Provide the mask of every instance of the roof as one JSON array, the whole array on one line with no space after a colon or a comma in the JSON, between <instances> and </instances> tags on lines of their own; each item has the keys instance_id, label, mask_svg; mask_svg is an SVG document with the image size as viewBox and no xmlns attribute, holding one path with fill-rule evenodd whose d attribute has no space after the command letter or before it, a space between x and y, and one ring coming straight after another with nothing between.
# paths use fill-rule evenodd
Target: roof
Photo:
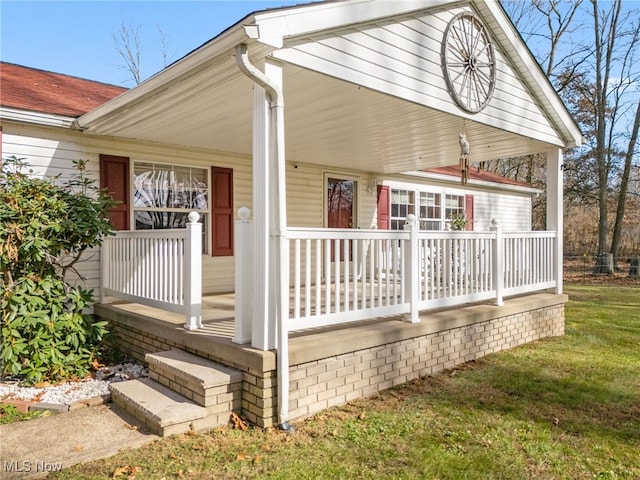
<instances>
[{"instance_id":1,"label":"roof","mask_svg":"<svg viewBox=\"0 0 640 480\"><path fill-rule=\"evenodd\" d=\"M476 167L471 167L469 171L469 180L475 180L522 187L531 187L528 184L505 177L498 174L482 170ZM422 170L427 173L451 176L460 177L460 168L456 165L433 168Z\"/></svg>"},{"instance_id":2,"label":"roof","mask_svg":"<svg viewBox=\"0 0 640 480\"><path fill-rule=\"evenodd\" d=\"M0 106L23 110L73 117L77 117L90 111L125 92L126 88L99 82L4 62L0 62Z\"/></svg>"}]
</instances>

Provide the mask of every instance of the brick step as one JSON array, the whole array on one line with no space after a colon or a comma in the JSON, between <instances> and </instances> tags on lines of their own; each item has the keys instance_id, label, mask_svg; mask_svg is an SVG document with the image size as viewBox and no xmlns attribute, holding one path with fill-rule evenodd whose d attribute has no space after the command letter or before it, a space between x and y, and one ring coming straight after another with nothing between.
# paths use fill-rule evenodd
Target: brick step
<instances>
[{"instance_id":1,"label":"brick step","mask_svg":"<svg viewBox=\"0 0 640 480\"><path fill-rule=\"evenodd\" d=\"M242 372L222 365L178 349L148 354L144 357L149 366L149 377L159 383L177 392L201 406L210 407L228 405L229 411L240 408L241 404Z\"/></svg>"},{"instance_id":2,"label":"brick step","mask_svg":"<svg viewBox=\"0 0 640 480\"><path fill-rule=\"evenodd\" d=\"M219 414L208 415L207 408L196 404L188 399L168 388L148 378L139 378L139 379L110 384L111 395L114 405L124 410L143 422L153 433L164 437L174 434L186 433L191 430L200 431L212 428L228 421L229 412L224 415L224 420L220 423Z\"/></svg>"}]
</instances>

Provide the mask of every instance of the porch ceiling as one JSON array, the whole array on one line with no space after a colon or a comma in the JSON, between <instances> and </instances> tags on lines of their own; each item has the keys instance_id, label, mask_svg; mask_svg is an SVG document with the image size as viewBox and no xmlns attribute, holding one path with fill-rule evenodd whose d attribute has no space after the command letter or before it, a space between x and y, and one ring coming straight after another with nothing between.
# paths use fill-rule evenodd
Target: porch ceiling
<instances>
[{"instance_id":1,"label":"porch ceiling","mask_svg":"<svg viewBox=\"0 0 640 480\"><path fill-rule=\"evenodd\" d=\"M392 173L456 164L459 154L458 134L464 127L472 147L472 162L543 151L547 146L543 143L467 120L465 125L462 117L434 110L296 66L284 64L284 82L286 159L290 161L379 172ZM250 155L252 150L253 84L237 68L231 51L196 71L102 118L88 126L87 133L127 138Z\"/></svg>"}]
</instances>

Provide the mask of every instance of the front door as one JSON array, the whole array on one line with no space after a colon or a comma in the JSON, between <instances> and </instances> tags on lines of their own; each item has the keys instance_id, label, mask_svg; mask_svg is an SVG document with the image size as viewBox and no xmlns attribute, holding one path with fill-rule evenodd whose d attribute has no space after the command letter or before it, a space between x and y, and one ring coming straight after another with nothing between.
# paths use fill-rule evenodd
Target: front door
<instances>
[{"instance_id":1,"label":"front door","mask_svg":"<svg viewBox=\"0 0 640 480\"><path fill-rule=\"evenodd\" d=\"M355 228L356 222L356 213L357 181L353 179L334 177L336 176L326 176L326 222L327 228ZM344 242L340 242L339 262L344 261ZM332 247L331 256L331 260L336 262L336 249ZM348 257L351 257L351 249Z\"/></svg>"}]
</instances>

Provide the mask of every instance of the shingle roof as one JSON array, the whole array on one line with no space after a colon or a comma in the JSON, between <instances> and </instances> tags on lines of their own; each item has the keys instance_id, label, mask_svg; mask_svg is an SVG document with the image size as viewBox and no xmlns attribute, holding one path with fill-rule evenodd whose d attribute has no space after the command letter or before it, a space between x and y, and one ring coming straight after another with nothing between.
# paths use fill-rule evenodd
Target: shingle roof
<instances>
[{"instance_id":1,"label":"shingle roof","mask_svg":"<svg viewBox=\"0 0 640 480\"><path fill-rule=\"evenodd\" d=\"M126 88L47 71L32 68L4 62L0 62L0 105L5 107L51 114L76 117L90 111L126 91Z\"/></svg>"},{"instance_id":2,"label":"shingle roof","mask_svg":"<svg viewBox=\"0 0 640 480\"><path fill-rule=\"evenodd\" d=\"M469 179L517 186L530 187L530 185L490 172L474 167L471 167L469 171ZM448 166L444 167L434 168L422 170L425 172L429 173L460 177L460 170L458 166Z\"/></svg>"}]
</instances>

